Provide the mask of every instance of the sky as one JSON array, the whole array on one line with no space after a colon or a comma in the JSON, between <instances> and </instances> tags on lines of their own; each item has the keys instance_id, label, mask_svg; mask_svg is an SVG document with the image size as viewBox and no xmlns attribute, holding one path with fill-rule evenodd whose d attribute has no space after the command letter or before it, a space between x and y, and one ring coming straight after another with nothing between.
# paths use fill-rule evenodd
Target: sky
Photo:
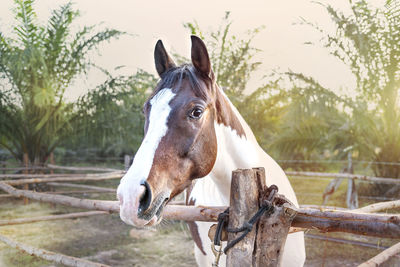
<instances>
[{"instance_id":1,"label":"sky","mask_svg":"<svg viewBox=\"0 0 400 267\"><path fill-rule=\"evenodd\" d=\"M279 1L265 0L221 0L187 1L173 0L164 1L124 0L74 0L74 8L80 10L81 15L76 21L74 25L75 30L87 25L99 25L97 29L113 28L130 33L118 40L114 40L101 46L99 52L91 55L93 62L115 74L134 74L138 68L156 74L154 64L153 53L155 44L158 39L162 40L168 51L173 51L190 58L190 33L183 27L183 23L197 21L202 28L208 30L217 29L226 11L230 11L233 22L232 33L240 36L248 30L264 25L265 29L255 38L253 45L262 50L254 59L263 63L260 68L251 78L247 91L250 92L262 84L262 77L275 69L283 71L290 70L312 76L325 86L339 92L346 88L353 88L355 82L350 72L340 61L329 55L326 49L318 45L319 35L316 31L307 26L295 24L302 18L319 25L329 31L335 30L327 13L322 6L308 0L283 0ZM79 77L67 91L67 98L72 101L105 80L105 75L99 71L93 69L84 77ZM0 30L5 33L10 33L13 20L13 0L0 0ZM39 20L44 23L52 10L67 2L63 0L36 0L35 9ZM350 13L349 0L337 0L328 2L338 9L342 10L346 13ZM309 41L315 41L317 45L304 45ZM383 1L377 0L370 1L374 4L378 5ZM126 67L114 71L118 65Z\"/></svg>"}]
</instances>

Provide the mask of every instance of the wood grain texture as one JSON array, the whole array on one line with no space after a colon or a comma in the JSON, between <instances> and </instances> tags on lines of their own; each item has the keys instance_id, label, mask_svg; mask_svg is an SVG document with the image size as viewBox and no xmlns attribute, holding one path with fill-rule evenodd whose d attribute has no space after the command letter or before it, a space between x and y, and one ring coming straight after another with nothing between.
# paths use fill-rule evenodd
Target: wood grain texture
<instances>
[{"instance_id":1,"label":"wood grain texture","mask_svg":"<svg viewBox=\"0 0 400 267\"><path fill-rule=\"evenodd\" d=\"M259 208L258 201L258 188L254 170L250 169L240 169L233 172L232 177L230 201L229 216L229 228L239 228L255 214ZM256 235L256 227L253 227L252 231L247 234L244 239L227 251L227 267L240 266L252 266L252 258ZM228 233L228 243L240 236L242 232L238 233Z\"/></svg>"}]
</instances>

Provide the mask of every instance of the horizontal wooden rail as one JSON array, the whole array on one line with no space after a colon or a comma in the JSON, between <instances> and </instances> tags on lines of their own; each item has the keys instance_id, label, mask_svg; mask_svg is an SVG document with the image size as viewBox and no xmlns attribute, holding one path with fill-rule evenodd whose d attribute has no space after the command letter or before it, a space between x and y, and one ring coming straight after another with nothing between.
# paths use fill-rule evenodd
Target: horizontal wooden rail
<instances>
[{"instance_id":1,"label":"horizontal wooden rail","mask_svg":"<svg viewBox=\"0 0 400 267\"><path fill-rule=\"evenodd\" d=\"M105 172L109 172L122 171L122 169L107 168L101 167L83 167L67 166L63 166L51 164L49 164L45 166L38 166L18 167L0 167L0 171L13 171L34 170L47 170L51 169L56 170L79 171L86 171Z\"/></svg>"},{"instance_id":2,"label":"horizontal wooden rail","mask_svg":"<svg viewBox=\"0 0 400 267\"><path fill-rule=\"evenodd\" d=\"M4 180L0 182L6 183L13 186L18 185L30 184L35 183L58 182L71 181L69 182L76 181L96 181L114 179L119 179L123 176L123 172L112 172L114 173L109 173L85 175L63 176L47 176L49 177L43 176L46 178L34 178L15 180Z\"/></svg>"},{"instance_id":3,"label":"horizontal wooden rail","mask_svg":"<svg viewBox=\"0 0 400 267\"><path fill-rule=\"evenodd\" d=\"M325 210L306 208L298 208L296 216L292 224L293 227L297 227L311 229L317 229L323 232L347 232L355 234L391 238L400 238L400 214L372 214L338 210ZM0 181L0 189L10 194L20 197L24 197L40 201L94 210L100 210L110 212L119 212L119 203L116 201L110 201L83 199L60 195L53 195L25 190L20 190ZM217 221L218 215L228 207L212 207L172 205L167 205L164 209L163 215L165 219L191 221L208 221L213 222Z\"/></svg>"},{"instance_id":4,"label":"horizontal wooden rail","mask_svg":"<svg viewBox=\"0 0 400 267\"><path fill-rule=\"evenodd\" d=\"M340 178L351 179L355 179L368 182L380 183L389 184L400 184L400 179L394 178L389 178L379 177L360 175L356 174L340 173L333 173L311 172L307 172L289 171L284 172L289 176L315 177L318 178Z\"/></svg>"},{"instance_id":5,"label":"horizontal wooden rail","mask_svg":"<svg viewBox=\"0 0 400 267\"><path fill-rule=\"evenodd\" d=\"M51 194L63 194L61 195L68 194L100 194L98 193L105 194L115 194L115 192L110 192L102 190L95 190L90 189L86 190L79 190L61 191L47 191L42 193ZM19 198L18 196L7 194L0 194L0 199Z\"/></svg>"},{"instance_id":6,"label":"horizontal wooden rail","mask_svg":"<svg viewBox=\"0 0 400 267\"><path fill-rule=\"evenodd\" d=\"M116 192L116 189L110 188L101 187L97 186L91 186L82 184L66 183L64 183L50 182L46 184L57 187L64 187L77 188L90 189L107 192Z\"/></svg>"},{"instance_id":7,"label":"horizontal wooden rail","mask_svg":"<svg viewBox=\"0 0 400 267\"><path fill-rule=\"evenodd\" d=\"M379 242L375 243L372 243L364 242L356 240L339 238L323 235L314 234L306 233L304 237L314 239L321 240L336 243L344 244L348 244L358 246L371 248L379 250L384 250L390 247L385 246L382 246Z\"/></svg>"},{"instance_id":8,"label":"horizontal wooden rail","mask_svg":"<svg viewBox=\"0 0 400 267\"><path fill-rule=\"evenodd\" d=\"M38 178L46 178L65 177L83 177L87 175L92 176L89 174L0 174L0 179L19 179Z\"/></svg>"},{"instance_id":9,"label":"horizontal wooden rail","mask_svg":"<svg viewBox=\"0 0 400 267\"><path fill-rule=\"evenodd\" d=\"M14 188L14 187L3 182L0 182L0 189L12 195L20 197L24 197L40 201L64 205L92 210L100 210L110 212L119 212L119 205L117 201L108 201L98 200L82 199L66 196L49 194L36 192L28 190L21 190Z\"/></svg>"},{"instance_id":10,"label":"horizontal wooden rail","mask_svg":"<svg viewBox=\"0 0 400 267\"><path fill-rule=\"evenodd\" d=\"M398 243L383 251L374 257L367 261L359 265L358 267L373 267L382 265L383 263L387 261L392 257L398 254L400 254L400 243Z\"/></svg>"},{"instance_id":11,"label":"horizontal wooden rail","mask_svg":"<svg viewBox=\"0 0 400 267\"><path fill-rule=\"evenodd\" d=\"M97 167L81 167L67 166L63 166L51 164L48 164L47 167L51 169L67 170L72 171L89 171L108 172L114 172L123 171L120 169L109 168Z\"/></svg>"},{"instance_id":12,"label":"horizontal wooden rail","mask_svg":"<svg viewBox=\"0 0 400 267\"><path fill-rule=\"evenodd\" d=\"M68 178L81 177L82 179L88 177L101 177L106 176L112 174L121 174L121 178L125 172L123 171L112 171L114 172L99 173L79 174L0 174L0 179L40 179L57 178L61 178L63 177ZM7 180L2 180L5 181Z\"/></svg>"},{"instance_id":13,"label":"horizontal wooden rail","mask_svg":"<svg viewBox=\"0 0 400 267\"><path fill-rule=\"evenodd\" d=\"M16 172L20 171L39 170L48 170L50 169L46 167L36 166L33 166L29 167L8 167L0 168L0 171L12 171Z\"/></svg>"},{"instance_id":14,"label":"horizontal wooden rail","mask_svg":"<svg viewBox=\"0 0 400 267\"><path fill-rule=\"evenodd\" d=\"M75 266L96 267L109 267L108 265L97 263L82 259L53 252L48 250L40 249L12 240L5 236L0 235L0 240L6 244L16 249L21 250L29 254L51 261L66 265L67 266Z\"/></svg>"},{"instance_id":15,"label":"horizontal wooden rail","mask_svg":"<svg viewBox=\"0 0 400 267\"><path fill-rule=\"evenodd\" d=\"M0 199L15 198L19 198L17 196L8 194L0 194Z\"/></svg>"},{"instance_id":16,"label":"horizontal wooden rail","mask_svg":"<svg viewBox=\"0 0 400 267\"><path fill-rule=\"evenodd\" d=\"M42 193L51 194L86 194L98 193L107 194L115 194L115 192L110 192L102 190L89 189L87 190L75 190L57 191L46 191Z\"/></svg>"},{"instance_id":17,"label":"horizontal wooden rail","mask_svg":"<svg viewBox=\"0 0 400 267\"><path fill-rule=\"evenodd\" d=\"M359 213L348 211L331 210L303 209L297 209L298 213L293 222L292 225L296 227L311 229L317 229L323 232L346 232L354 234L390 238L400 238L400 214L379 214Z\"/></svg>"},{"instance_id":18,"label":"horizontal wooden rail","mask_svg":"<svg viewBox=\"0 0 400 267\"><path fill-rule=\"evenodd\" d=\"M391 201L385 202L375 203L358 209L354 211L361 212L370 213L380 211L384 211L392 209L399 209L400 207L400 199L398 200Z\"/></svg>"},{"instance_id":19,"label":"horizontal wooden rail","mask_svg":"<svg viewBox=\"0 0 400 267\"><path fill-rule=\"evenodd\" d=\"M86 212L81 212L64 214L54 215L40 216L28 218L20 218L5 220L0 220L0 226L23 224L36 222L45 221L51 221L56 220L69 219L85 217L99 215L109 214L108 212L102 211L88 211Z\"/></svg>"}]
</instances>

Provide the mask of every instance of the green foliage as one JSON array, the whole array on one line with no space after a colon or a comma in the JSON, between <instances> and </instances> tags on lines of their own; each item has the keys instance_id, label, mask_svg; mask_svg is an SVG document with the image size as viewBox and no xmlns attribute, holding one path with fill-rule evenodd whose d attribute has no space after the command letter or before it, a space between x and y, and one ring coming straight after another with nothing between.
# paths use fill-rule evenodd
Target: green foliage
<instances>
[{"instance_id":1,"label":"green foliage","mask_svg":"<svg viewBox=\"0 0 400 267\"><path fill-rule=\"evenodd\" d=\"M74 134L64 145L75 151L90 153L100 156L115 155L126 153L131 154L137 150L141 142L143 137L144 117L142 113L143 104L151 91L156 85L157 80L154 76L140 69L134 76L111 78L78 100L76 106L78 110L74 117L72 125L74 130Z\"/></svg>"},{"instance_id":2,"label":"green foliage","mask_svg":"<svg viewBox=\"0 0 400 267\"><path fill-rule=\"evenodd\" d=\"M298 154L306 157L300 159L305 159L321 151L321 149L327 148L327 137L326 132L334 125L341 124L334 119L343 120L335 108L340 99L331 92L312 79L307 78L300 74L290 73L290 77L297 81L301 80L308 85L302 88L301 83L294 84L292 90L288 92L282 90L280 94L286 98L280 119L281 120L278 138L272 143L271 148L279 152L281 158L293 158L293 152L297 151ZM340 118L335 117L334 114L338 115Z\"/></svg>"},{"instance_id":3,"label":"green foliage","mask_svg":"<svg viewBox=\"0 0 400 267\"><path fill-rule=\"evenodd\" d=\"M105 30L93 34L93 27L85 27L72 36L70 31L72 22L80 14L72 9L71 2L53 11L46 25L39 25L33 7L34 0L16 0L14 10L16 21L12 36L7 37L0 31L0 77L2 85L0 96L0 145L6 148L17 158L21 160L23 154L27 153L32 163L44 163L48 156L71 129L69 123L71 116L72 106L64 101L64 93L78 74L86 71L91 64L87 53L96 48L101 43L121 35L121 32L114 30Z\"/></svg>"},{"instance_id":4,"label":"green foliage","mask_svg":"<svg viewBox=\"0 0 400 267\"><path fill-rule=\"evenodd\" d=\"M400 49L399 45L400 27L400 6L398 1L388 1L386 7L378 9L370 7L366 1L350 2L352 10L351 15L345 15L328 4L324 6L336 27L336 32L331 35L316 25L306 22L322 34L321 41L331 54L343 62L352 72L356 80L356 86L354 90L357 94L354 98L340 97L311 78L304 75L291 72L287 73L291 81L292 90L287 93L291 100L291 104L287 106L282 122L281 134L276 139L273 146L283 154L287 155L299 153L306 157L317 154L321 155L325 148L334 151L333 155L345 157L344 151L351 149L354 157L375 162L400 162L400 104L399 100L400 78ZM390 166L377 164L372 168L377 176L388 177L400 177L400 168L396 166Z\"/></svg>"},{"instance_id":5,"label":"green foliage","mask_svg":"<svg viewBox=\"0 0 400 267\"><path fill-rule=\"evenodd\" d=\"M261 62L254 61L254 57L259 50L252 46L252 42L254 38L264 27L260 27L249 31L241 37L231 34L230 29L232 22L230 18L230 12L226 12L221 24L217 30L213 30L209 32L204 32L200 27L196 21L192 23L185 23L184 27L191 31L191 34L197 35L207 42L206 43L212 63L214 73L219 85L222 87L233 103L237 106L246 98L244 93L251 74L257 69Z\"/></svg>"},{"instance_id":6,"label":"green foliage","mask_svg":"<svg viewBox=\"0 0 400 267\"><path fill-rule=\"evenodd\" d=\"M283 113L285 106L283 103L285 103L287 99L284 93L279 93L276 89L278 86L278 80L268 83L257 89L251 94L246 96L238 106L241 114L245 119L251 128L261 146L265 149L270 147L270 142L274 135L278 130L279 123L281 119L281 114Z\"/></svg>"}]
</instances>

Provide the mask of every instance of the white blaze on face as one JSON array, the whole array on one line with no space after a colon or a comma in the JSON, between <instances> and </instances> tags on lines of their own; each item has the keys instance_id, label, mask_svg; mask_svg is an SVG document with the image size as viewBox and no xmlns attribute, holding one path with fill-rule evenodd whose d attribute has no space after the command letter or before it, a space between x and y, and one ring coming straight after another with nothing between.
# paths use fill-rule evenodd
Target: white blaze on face
<instances>
[{"instance_id":1,"label":"white blaze on face","mask_svg":"<svg viewBox=\"0 0 400 267\"><path fill-rule=\"evenodd\" d=\"M120 208L120 217L126 223L135 225L134 219L137 219L137 215L139 199L139 195L144 188L140 186L147 178L152 167L155 153L162 138L166 135L168 128L167 124L169 115L171 111L169 104L175 95L170 88L164 88L157 93L150 101L151 108L150 112L148 129L145 137L141 145L134 158L134 160L131 166L120 182L117 192L118 197L123 199L123 204Z\"/></svg>"}]
</instances>

